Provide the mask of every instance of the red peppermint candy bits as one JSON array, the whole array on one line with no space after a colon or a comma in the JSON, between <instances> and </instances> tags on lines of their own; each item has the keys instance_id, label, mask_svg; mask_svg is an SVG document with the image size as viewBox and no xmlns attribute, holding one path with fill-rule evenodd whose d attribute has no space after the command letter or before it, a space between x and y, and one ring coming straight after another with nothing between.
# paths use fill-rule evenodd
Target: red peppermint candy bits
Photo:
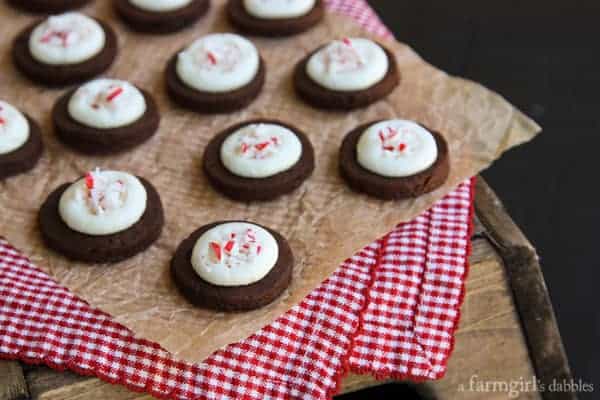
<instances>
[{"instance_id":1,"label":"red peppermint candy bits","mask_svg":"<svg viewBox=\"0 0 600 400\"><path fill-rule=\"evenodd\" d=\"M42 43L46 43L50 42L51 39L55 37L59 39L60 40L63 47L67 47L68 43L68 39L70 32L68 31L58 31L52 30L45 34L40 40Z\"/></svg>"},{"instance_id":2,"label":"red peppermint candy bits","mask_svg":"<svg viewBox=\"0 0 600 400\"><path fill-rule=\"evenodd\" d=\"M235 244L236 243L232 240L230 240L225 244L224 248L225 252L230 253L231 253Z\"/></svg>"},{"instance_id":3,"label":"red peppermint candy bits","mask_svg":"<svg viewBox=\"0 0 600 400\"><path fill-rule=\"evenodd\" d=\"M212 249L214 254L218 261L221 261L222 257L221 247L219 243L213 242L211 242L210 245L211 249Z\"/></svg>"},{"instance_id":4,"label":"red peppermint candy bits","mask_svg":"<svg viewBox=\"0 0 600 400\"><path fill-rule=\"evenodd\" d=\"M218 61L216 56L213 52L209 51L207 53L207 57L210 62L212 65L216 65Z\"/></svg>"},{"instance_id":5,"label":"red peppermint candy bits","mask_svg":"<svg viewBox=\"0 0 600 400\"><path fill-rule=\"evenodd\" d=\"M124 91L122 87L117 87L109 93L106 99L109 103L123 93L123 91Z\"/></svg>"},{"instance_id":6,"label":"red peppermint candy bits","mask_svg":"<svg viewBox=\"0 0 600 400\"><path fill-rule=\"evenodd\" d=\"M255 147L258 151L262 151L263 150L270 145L270 142L263 142L256 144Z\"/></svg>"},{"instance_id":7,"label":"red peppermint candy bits","mask_svg":"<svg viewBox=\"0 0 600 400\"><path fill-rule=\"evenodd\" d=\"M87 188L91 190L94 186L94 179L92 174L90 173L92 172L88 172L85 177L85 183Z\"/></svg>"}]
</instances>

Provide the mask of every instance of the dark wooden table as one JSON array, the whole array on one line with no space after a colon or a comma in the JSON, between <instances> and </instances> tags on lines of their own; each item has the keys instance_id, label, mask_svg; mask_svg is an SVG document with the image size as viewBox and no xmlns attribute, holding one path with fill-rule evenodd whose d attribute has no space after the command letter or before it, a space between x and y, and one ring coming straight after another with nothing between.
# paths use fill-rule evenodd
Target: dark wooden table
<instances>
[{"instance_id":1,"label":"dark wooden table","mask_svg":"<svg viewBox=\"0 0 600 400\"><path fill-rule=\"evenodd\" d=\"M506 399L506 392L482 393L471 389L470 382L475 375L477 381L495 381L510 382L536 377L543 382L571 378L561 339L535 250L506 212L502 204L488 185L480 178L477 185L475 231L472 238L473 250L470 260L471 267L467 283L467 294L461 310L462 315L454 352L451 358L446 377L442 380L417 385L416 389L424 398L439 399ZM30 398L36 400L68 400L93 399L134 400L151 399L150 396L131 392L122 387L110 385L95 378L85 377L68 372L57 372L45 367L23 365L12 361L1 361L0 366L0 400L17 400ZM368 376L349 375L344 381L343 394L385 383ZM519 397L545 400L576 398L564 393L524 393Z\"/></svg>"}]
</instances>

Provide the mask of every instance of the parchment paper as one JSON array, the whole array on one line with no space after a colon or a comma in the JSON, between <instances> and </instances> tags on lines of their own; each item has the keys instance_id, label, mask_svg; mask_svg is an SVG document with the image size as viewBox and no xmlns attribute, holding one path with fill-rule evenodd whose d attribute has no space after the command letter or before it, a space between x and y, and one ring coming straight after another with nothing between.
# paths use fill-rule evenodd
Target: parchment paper
<instances>
[{"instance_id":1,"label":"parchment paper","mask_svg":"<svg viewBox=\"0 0 600 400\"><path fill-rule=\"evenodd\" d=\"M43 125L46 153L34 171L0 183L0 234L31 256L34 262L87 301L111 314L139 335L158 342L168 350L189 361L200 361L216 349L248 336L292 307L323 280L346 258L402 221L409 220L430 206L463 180L480 172L509 148L532 139L540 128L496 94L472 82L451 77L427 64L406 45L392 41L384 42L396 55L402 75L402 84L389 98L363 110L347 113L320 112L298 101L292 90L291 75L295 63L318 45L342 36L370 36L347 18L331 14L318 28L295 38L279 40L253 38L267 62L267 82L261 97L245 111L223 116L201 116L174 106L165 95L163 72L167 61L174 52L200 35L210 32L231 30L222 11L223 0L216 0L209 15L193 28L177 35L152 36L130 33L113 14L109 2L100 1L84 10L111 23L119 33L120 55L107 75L129 80L151 91L157 99L163 117L159 133L146 144L123 155L100 158L79 155L57 142L50 127L50 109L62 91L45 89L29 82L16 71L10 60L11 39L34 18L21 14L1 3L0 97L23 109ZM37 210L50 191L65 181L70 181L96 166L127 170L146 177L159 189L165 207L166 225L160 240L143 254L116 265L89 265L74 263L43 247L36 223ZM289 239L297 260L292 286L278 301L257 311L235 314L219 313L191 307L177 292L168 273L169 261L178 244L191 232L203 224L222 219L248 219L276 229ZM357 125L375 119L393 117L416 119L443 133L450 145L452 175L441 189L415 200L396 202L382 202L350 191L338 175L337 154L342 137ZM254 117L274 117L290 122L307 132L316 149L317 168L311 179L293 194L269 203L245 204L228 200L211 189L201 171L201 158L204 147L213 135L232 124Z\"/></svg>"}]
</instances>

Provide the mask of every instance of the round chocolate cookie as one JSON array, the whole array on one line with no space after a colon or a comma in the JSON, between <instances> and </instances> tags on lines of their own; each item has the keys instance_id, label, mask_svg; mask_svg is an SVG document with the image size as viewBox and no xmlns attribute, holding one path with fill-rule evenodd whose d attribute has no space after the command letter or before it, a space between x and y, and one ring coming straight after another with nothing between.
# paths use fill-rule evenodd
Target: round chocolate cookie
<instances>
[{"instance_id":1,"label":"round chocolate cookie","mask_svg":"<svg viewBox=\"0 0 600 400\"><path fill-rule=\"evenodd\" d=\"M207 231L218 225L230 222L244 222L242 221L222 221L205 225L194 232L180 244L171 262L171 274L176 285L184 297L193 304L201 307L223 311L242 311L255 309L269 304L281 295L291 283L293 273L294 261L293 253L286 239L277 232L258 225L269 232L275 239L279 249L278 258L272 269L260 280L252 284L240 286L217 286L202 279L196 272L191 261L193 250L198 239Z\"/></svg>"},{"instance_id":2,"label":"round chocolate cookie","mask_svg":"<svg viewBox=\"0 0 600 400\"><path fill-rule=\"evenodd\" d=\"M229 0L227 7L227 14L230 21L235 27L248 34L269 37L281 37L293 35L304 32L319 23L323 18L325 14L325 7L323 0L317 0L313 8L306 14L300 17L288 18L275 18L271 19L261 18L251 15L247 10L244 4L244 0Z\"/></svg>"},{"instance_id":3,"label":"round chocolate cookie","mask_svg":"<svg viewBox=\"0 0 600 400\"><path fill-rule=\"evenodd\" d=\"M210 0L193 0L187 5L181 8L173 10L156 12L143 9L131 3L131 0L114 0L114 5L117 12L122 19L133 29L137 31L149 33L168 33L178 31L191 25L206 13L210 6Z\"/></svg>"},{"instance_id":4,"label":"round chocolate cookie","mask_svg":"<svg viewBox=\"0 0 600 400\"><path fill-rule=\"evenodd\" d=\"M266 67L262 57L260 60L260 65L257 73L253 80L244 86L238 89L226 92L218 93L199 91L185 84L179 77L176 70L177 60L177 54L170 59L166 71L166 82L168 94L173 101L179 105L199 113L225 113L235 111L244 108L257 98L261 91L264 85L266 72Z\"/></svg>"},{"instance_id":5,"label":"round chocolate cookie","mask_svg":"<svg viewBox=\"0 0 600 400\"><path fill-rule=\"evenodd\" d=\"M83 153L101 155L123 152L141 144L153 136L157 131L160 121L159 111L153 98L147 91L138 88L143 95L146 105L146 109L142 117L129 125L107 129L101 129L85 125L73 119L69 112L69 102L76 89L71 90L58 99L52 110L52 119L56 135L65 144Z\"/></svg>"},{"instance_id":6,"label":"round chocolate cookie","mask_svg":"<svg viewBox=\"0 0 600 400\"><path fill-rule=\"evenodd\" d=\"M12 54L14 62L18 69L32 81L49 86L63 86L82 82L100 74L110 67L114 60L117 54L117 38L115 33L109 25L101 21L95 20L100 24L104 31L105 35L105 43L103 48L100 52L90 59L79 63L54 65L43 63L34 58L29 47L29 39L32 32L44 19L37 21L22 31L16 38L13 45Z\"/></svg>"},{"instance_id":7,"label":"round chocolate cookie","mask_svg":"<svg viewBox=\"0 0 600 400\"><path fill-rule=\"evenodd\" d=\"M164 224L164 218L163 209L159 194L149 182L142 178L138 177L147 192L147 205L144 213L139 221L126 230L113 234L95 236L81 233L72 229L64 223L59 212L59 204L62 194L72 183L66 183L60 186L50 194L42 206L39 213L39 223L42 236L46 244L54 250L73 260L95 263L113 263L129 258L143 251L156 241L160 235Z\"/></svg>"},{"instance_id":8,"label":"round chocolate cookie","mask_svg":"<svg viewBox=\"0 0 600 400\"><path fill-rule=\"evenodd\" d=\"M41 137L41 132L38 124L33 119L26 115L25 116L29 124L29 138L21 147L9 153L4 154L0 154L0 180L31 170L36 164L42 155L43 149L43 143Z\"/></svg>"},{"instance_id":9,"label":"round chocolate cookie","mask_svg":"<svg viewBox=\"0 0 600 400\"><path fill-rule=\"evenodd\" d=\"M28 12L54 14L81 7L89 3L92 0L8 0L8 3L15 7Z\"/></svg>"},{"instance_id":10,"label":"round chocolate cookie","mask_svg":"<svg viewBox=\"0 0 600 400\"><path fill-rule=\"evenodd\" d=\"M203 168L205 173L213 187L228 197L241 201L263 201L270 200L295 190L311 175L315 167L314 150L306 134L295 127L276 120L259 119L245 122L232 126L216 135L209 143L204 151ZM301 143L301 157L291 168L264 178L251 178L239 176L231 172L223 163L221 156L221 148L225 140L233 133L244 126L252 124L266 124L264 123L280 125L292 131Z\"/></svg>"},{"instance_id":11,"label":"round chocolate cookie","mask_svg":"<svg viewBox=\"0 0 600 400\"><path fill-rule=\"evenodd\" d=\"M351 91L337 91L321 86L310 77L307 72L307 64L312 55L319 51L323 46L317 49L303 59L296 65L293 77L293 81L296 92L303 100L317 108L332 110L350 110L367 106L388 96L400 83L400 75L395 58L391 52L380 45L385 52L388 58L389 64L388 70L382 80L367 89Z\"/></svg>"},{"instance_id":12,"label":"round chocolate cookie","mask_svg":"<svg viewBox=\"0 0 600 400\"><path fill-rule=\"evenodd\" d=\"M434 190L443 185L449 175L450 167L448 145L442 135L437 132L429 130L435 141L437 149L437 158L431 166L424 170L413 175L402 177L388 177L377 174L366 169L357 160L357 144L361 136L367 128L381 121L375 121L360 126L349 133L343 140L340 151L339 166L341 175L352 189L384 200L400 199L416 197Z\"/></svg>"}]
</instances>

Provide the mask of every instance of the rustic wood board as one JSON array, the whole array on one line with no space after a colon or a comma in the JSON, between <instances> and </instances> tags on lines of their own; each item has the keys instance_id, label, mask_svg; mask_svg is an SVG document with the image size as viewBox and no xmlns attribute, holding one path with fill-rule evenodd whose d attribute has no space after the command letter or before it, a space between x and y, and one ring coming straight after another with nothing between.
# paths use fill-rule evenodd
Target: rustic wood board
<instances>
[{"instance_id":1,"label":"rustic wood board","mask_svg":"<svg viewBox=\"0 0 600 400\"><path fill-rule=\"evenodd\" d=\"M469 384L472 375L479 381L493 381L510 382L537 376L542 382L571 377L567 361L534 249L510 218L493 192L480 177L477 187L476 206L477 214L473 239L473 251L470 259L471 267L467 283L467 294L461 310L461 323L456 335L456 344L445 378L438 381L419 384L417 388L425 398L446 399L506 399L506 392L484 393L470 389ZM151 396L132 392L120 386L111 385L94 378L84 377L68 372L58 372L45 367L26 367L23 373L18 362L0 361L0 400L14 400L27 398L28 392L33 400L73 400L77 399L150 400ZM342 392L347 393L384 383L371 377L351 374L344 379ZM519 395L519 399L533 399L576 398L564 393L543 393L525 392ZM524 287L535 288L532 293Z\"/></svg>"}]
</instances>

